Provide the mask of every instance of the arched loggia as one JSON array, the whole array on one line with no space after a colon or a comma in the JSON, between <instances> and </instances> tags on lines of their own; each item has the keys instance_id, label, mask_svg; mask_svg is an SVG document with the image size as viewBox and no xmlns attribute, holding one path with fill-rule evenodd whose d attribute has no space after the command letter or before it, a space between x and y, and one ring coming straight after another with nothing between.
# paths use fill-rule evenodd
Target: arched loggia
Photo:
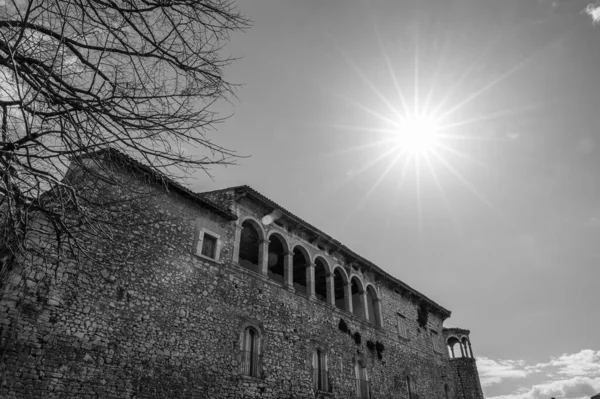
<instances>
[{"instance_id":1,"label":"arched loggia","mask_svg":"<svg viewBox=\"0 0 600 399\"><path fill-rule=\"evenodd\" d=\"M325 263L322 258L318 257L315 261L314 280L315 290L314 290L316 298L321 301L326 303L328 302L327 275L327 268Z\"/></svg>"}]
</instances>

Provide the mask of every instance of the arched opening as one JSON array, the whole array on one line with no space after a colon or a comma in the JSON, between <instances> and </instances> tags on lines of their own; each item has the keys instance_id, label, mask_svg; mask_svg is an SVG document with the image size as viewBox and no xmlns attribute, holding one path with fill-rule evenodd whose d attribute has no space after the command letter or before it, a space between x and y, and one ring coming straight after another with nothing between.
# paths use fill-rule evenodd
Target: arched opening
<instances>
[{"instance_id":1,"label":"arched opening","mask_svg":"<svg viewBox=\"0 0 600 399\"><path fill-rule=\"evenodd\" d=\"M267 276L271 279L283 285L284 279L284 266L285 260L284 260L286 251L284 246L280 238L273 234L270 238L268 253Z\"/></svg>"},{"instance_id":2,"label":"arched opening","mask_svg":"<svg viewBox=\"0 0 600 399\"><path fill-rule=\"evenodd\" d=\"M410 399L418 399L418 396L416 391L416 387L415 380L409 376L406 377L406 382L408 397Z\"/></svg>"},{"instance_id":3,"label":"arched opening","mask_svg":"<svg viewBox=\"0 0 600 399\"><path fill-rule=\"evenodd\" d=\"M239 256L238 262L240 266L256 272L260 272L260 267L259 252L261 239L257 228L249 221L247 220L242 223L242 228L240 237Z\"/></svg>"},{"instance_id":4,"label":"arched opening","mask_svg":"<svg viewBox=\"0 0 600 399\"><path fill-rule=\"evenodd\" d=\"M379 326L381 325L381 321L377 304L377 297L374 289L372 286L368 286L366 292L366 301L368 313L368 321L373 324Z\"/></svg>"},{"instance_id":5,"label":"arched opening","mask_svg":"<svg viewBox=\"0 0 600 399\"><path fill-rule=\"evenodd\" d=\"M471 358L473 357L471 351L470 344L467 338L465 337L463 337L461 342L464 352L464 356L467 357Z\"/></svg>"},{"instance_id":6,"label":"arched opening","mask_svg":"<svg viewBox=\"0 0 600 399\"><path fill-rule=\"evenodd\" d=\"M353 313L356 316L365 319L365 314L361 297L363 295L364 291L360 282L356 277L352 277L351 282L351 293Z\"/></svg>"},{"instance_id":7,"label":"arched opening","mask_svg":"<svg viewBox=\"0 0 600 399\"><path fill-rule=\"evenodd\" d=\"M327 355L320 349L316 349L313 353L313 382L315 391L329 392L329 381L327 363Z\"/></svg>"},{"instance_id":8,"label":"arched opening","mask_svg":"<svg viewBox=\"0 0 600 399\"><path fill-rule=\"evenodd\" d=\"M357 385L357 397L360 399L370 399L370 387L367 369L366 368L364 362L360 360L358 360L355 365L355 372Z\"/></svg>"},{"instance_id":9,"label":"arched opening","mask_svg":"<svg viewBox=\"0 0 600 399\"><path fill-rule=\"evenodd\" d=\"M253 327L249 326L244 330L242 351L241 368L242 374L256 377L260 375L260 361L259 332Z\"/></svg>"},{"instance_id":10,"label":"arched opening","mask_svg":"<svg viewBox=\"0 0 600 399\"><path fill-rule=\"evenodd\" d=\"M299 247L295 247L293 253L293 286L296 292L307 295L307 268L309 263L307 258L303 251Z\"/></svg>"},{"instance_id":11,"label":"arched opening","mask_svg":"<svg viewBox=\"0 0 600 399\"><path fill-rule=\"evenodd\" d=\"M334 269L334 288L335 306L339 309L347 311L345 301L345 290L344 288L346 284L346 280L343 274L339 268Z\"/></svg>"},{"instance_id":12,"label":"arched opening","mask_svg":"<svg viewBox=\"0 0 600 399\"><path fill-rule=\"evenodd\" d=\"M449 352L450 359L451 358L456 358L463 357L463 351L462 346L458 339L455 337L449 337L447 341L447 345Z\"/></svg>"},{"instance_id":13,"label":"arched opening","mask_svg":"<svg viewBox=\"0 0 600 399\"><path fill-rule=\"evenodd\" d=\"M315 295L317 299L323 302L327 303L327 269L325 263L321 258L317 258L315 261L314 282L315 286Z\"/></svg>"}]
</instances>

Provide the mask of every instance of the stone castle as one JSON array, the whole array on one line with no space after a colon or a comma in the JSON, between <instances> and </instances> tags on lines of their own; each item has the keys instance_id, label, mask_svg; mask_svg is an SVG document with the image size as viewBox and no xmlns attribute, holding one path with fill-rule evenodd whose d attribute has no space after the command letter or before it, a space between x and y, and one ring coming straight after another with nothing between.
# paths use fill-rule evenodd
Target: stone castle
<instances>
[{"instance_id":1,"label":"stone castle","mask_svg":"<svg viewBox=\"0 0 600 399\"><path fill-rule=\"evenodd\" d=\"M149 190L140 207L122 216L122 227L115 229L113 242L89 239L88 246L96 260L35 262L16 269L0 294L0 398L238 398L483 399L468 330L442 327L451 312L247 185L199 194L154 173L128 156L110 151L98 153L93 162L114 164L113 173ZM93 189L121 197L122 192L99 186ZM86 176L74 169L70 173L84 182Z\"/></svg>"}]
</instances>

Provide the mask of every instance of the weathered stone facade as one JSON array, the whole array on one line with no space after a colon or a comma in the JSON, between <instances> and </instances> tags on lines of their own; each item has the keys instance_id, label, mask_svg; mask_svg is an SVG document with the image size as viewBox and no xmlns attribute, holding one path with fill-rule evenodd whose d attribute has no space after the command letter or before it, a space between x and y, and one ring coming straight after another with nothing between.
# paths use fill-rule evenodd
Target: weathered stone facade
<instances>
[{"instance_id":1,"label":"weathered stone facade","mask_svg":"<svg viewBox=\"0 0 600 399\"><path fill-rule=\"evenodd\" d=\"M413 398L483 398L474 358L450 359L446 346L449 332L441 327L450 312L250 188L243 186L196 196L168 182L166 186L145 178L138 180L153 191L138 212L122 216L137 227L117 230L115 240L125 245L89 241L90 251L106 263L63 261L40 266L35 263L14 273L0 301L1 398L316 398L409 398L409 387Z\"/></svg>"}]
</instances>

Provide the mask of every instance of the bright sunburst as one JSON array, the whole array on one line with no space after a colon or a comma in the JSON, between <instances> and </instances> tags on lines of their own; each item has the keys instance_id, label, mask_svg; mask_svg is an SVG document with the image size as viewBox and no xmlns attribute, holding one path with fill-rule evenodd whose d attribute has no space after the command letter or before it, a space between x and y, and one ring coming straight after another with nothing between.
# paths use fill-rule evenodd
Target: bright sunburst
<instances>
[{"instance_id":1,"label":"bright sunburst","mask_svg":"<svg viewBox=\"0 0 600 399\"><path fill-rule=\"evenodd\" d=\"M432 115L416 114L404 117L394 135L394 140L397 146L408 154L416 155L425 154L435 149L438 143L439 137L439 123Z\"/></svg>"},{"instance_id":2,"label":"bright sunburst","mask_svg":"<svg viewBox=\"0 0 600 399\"><path fill-rule=\"evenodd\" d=\"M359 151L376 148L383 148L380 153L361 167L348 172L348 181L383 163L382 173L372 181L360 204L359 209L387 176L392 176L396 179L399 192L405 181L410 180L415 191L420 229L421 225L423 183L433 182L455 225L456 219L444 187L446 179L451 176L497 213L501 213L491 203L461 172L457 165L458 158L481 165L483 164L464 152L464 140L496 139L469 129L481 122L489 121L512 114L514 109L495 110L491 113L469 116L465 110L485 93L527 64L533 55L501 72L482 84L470 88L469 81L478 68L483 69L477 58L469 66L444 84L439 84L438 79L443 71L448 70L442 55L435 71L429 68L427 78L423 79L423 72L428 70L421 68L419 36L415 41L413 73L412 80L407 73L402 74L402 65L393 65L376 25L375 30L383 59L389 73L388 85L378 86L372 80L371 75L363 72L344 52L340 50L348 64L361 80L379 100L381 104L358 102L345 96L339 97L363 112L372 121L372 125L335 125L339 129L358 131L369 137L370 142L360 146L345 149L339 152Z\"/></svg>"}]
</instances>

